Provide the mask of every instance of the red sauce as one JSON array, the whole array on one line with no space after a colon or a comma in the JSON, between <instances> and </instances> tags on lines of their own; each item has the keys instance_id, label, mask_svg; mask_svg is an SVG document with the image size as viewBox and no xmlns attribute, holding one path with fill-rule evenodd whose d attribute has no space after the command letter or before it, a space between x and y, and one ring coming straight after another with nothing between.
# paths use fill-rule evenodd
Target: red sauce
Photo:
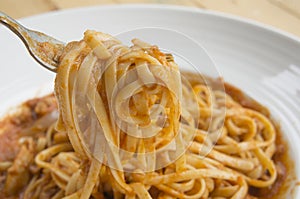
<instances>
[{"instance_id":1,"label":"red sauce","mask_svg":"<svg viewBox=\"0 0 300 199\"><path fill-rule=\"evenodd\" d=\"M57 108L54 95L52 94L41 98L37 98L29 100L22 104L16 110L13 114L7 116L0 121L0 161L10 161L14 159L17 154L19 150L19 146L18 141L20 130L25 128L31 125L35 121L47 113L52 111Z\"/></svg>"}]
</instances>

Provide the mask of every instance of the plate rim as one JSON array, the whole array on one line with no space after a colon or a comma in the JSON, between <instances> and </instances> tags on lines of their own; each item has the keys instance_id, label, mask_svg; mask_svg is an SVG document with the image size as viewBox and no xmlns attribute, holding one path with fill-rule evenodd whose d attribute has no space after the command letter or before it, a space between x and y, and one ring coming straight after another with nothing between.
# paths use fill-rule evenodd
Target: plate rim
<instances>
[{"instance_id":1,"label":"plate rim","mask_svg":"<svg viewBox=\"0 0 300 199\"><path fill-rule=\"evenodd\" d=\"M116 4L96 5L68 8L57 10L50 11L42 13L36 14L30 16L18 18L21 23L32 20L36 18L44 17L48 17L54 15L58 15L72 13L81 12L90 10L92 11L106 9L151 9L162 10L181 11L194 13L203 14L211 16L218 18L222 18L231 21L239 22L254 28L258 28L271 33L277 34L277 35L293 41L300 45L300 37L294 34L271 25L258 21L257 20L220 11L213 10L200 8L196 7L192 7L180 5L162 4L153 3L149 4L133 3L126 4Z\"/></svg>"}]
</instances>

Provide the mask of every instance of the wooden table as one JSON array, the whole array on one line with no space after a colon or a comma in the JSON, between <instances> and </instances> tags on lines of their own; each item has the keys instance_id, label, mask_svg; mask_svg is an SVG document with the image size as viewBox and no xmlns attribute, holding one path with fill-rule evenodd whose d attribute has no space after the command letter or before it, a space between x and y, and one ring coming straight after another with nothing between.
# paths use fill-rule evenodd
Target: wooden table
<instances>
[{"instance_id":1,"label":"wooden table","mask_svg":"<svg viewBox=\"0 0 300 199\"><path fill-rule=\"evenodd\" d=\"M300 37L300 0L0 0L0 10L16 18L20 18L45 12L64 9L68 8L88 6L96 5L113 4L136 3L148 3L180 5L194 7L198 7L204 9L214 10L229 13L256 20L261 22L278 28L298 36Z\"/></svg>"}]
</instances>

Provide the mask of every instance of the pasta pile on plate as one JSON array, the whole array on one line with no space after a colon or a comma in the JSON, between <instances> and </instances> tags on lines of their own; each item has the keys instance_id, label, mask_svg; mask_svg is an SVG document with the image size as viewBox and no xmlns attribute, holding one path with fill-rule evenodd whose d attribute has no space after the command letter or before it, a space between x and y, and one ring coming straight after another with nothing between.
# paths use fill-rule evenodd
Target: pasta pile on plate
<instances>
[{"instance_id":1,"label":"pasta pile on plate","mask_svg":"<svg viewBox=\"0 0 300 199\"><path fill-rule=\"evenodd\" d=\"M44 124L43 135L30 137L31 141L24 142L24 147L32 157L30 164L35 166L36 172L32 173L24 192L24 198L79 198L83 199L94 198L124 198L128 199L143 198L229 198L238 199L252 197L249 193L249 187L263 188L271 186L275 182L277 175L276 167L272 159L276 149L275 142L276 133L273 125L269 119L260 112L242 106L222 89L217 89L200 81L195 81L194 75L180 71L171 55L161 52L157 46L150 45L137 39L132 40L133 46L129 47L107 34L87 30L82 41L70 43L61 57L55 83L55 94L57 99L59 115L55 120ZM17 156L7 168L5 192L12 196L15 192L12 188L17 178L10 171L22 157Z\"/></svg>"}]
</instances>

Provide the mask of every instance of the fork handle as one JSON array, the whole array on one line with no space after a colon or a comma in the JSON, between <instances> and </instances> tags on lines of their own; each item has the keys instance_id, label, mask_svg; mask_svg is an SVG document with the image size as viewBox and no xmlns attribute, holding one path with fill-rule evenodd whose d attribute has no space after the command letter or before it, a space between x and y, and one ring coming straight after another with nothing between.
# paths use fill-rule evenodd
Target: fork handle
<instances>
[{"instance_id":1,"label":"fork handle","mask_svg":"<svg viewBox=\"0 0 300 199\"><path fill-rule=\"evenodd\" d=\"M12 31L23 41L26 46L28 45L26 40L25 37L25 36L29 37L28 36L26 29L20 24L17 21L10 17L6 14L0 11L0 22Z\"/></svg>"}]
</instances>

